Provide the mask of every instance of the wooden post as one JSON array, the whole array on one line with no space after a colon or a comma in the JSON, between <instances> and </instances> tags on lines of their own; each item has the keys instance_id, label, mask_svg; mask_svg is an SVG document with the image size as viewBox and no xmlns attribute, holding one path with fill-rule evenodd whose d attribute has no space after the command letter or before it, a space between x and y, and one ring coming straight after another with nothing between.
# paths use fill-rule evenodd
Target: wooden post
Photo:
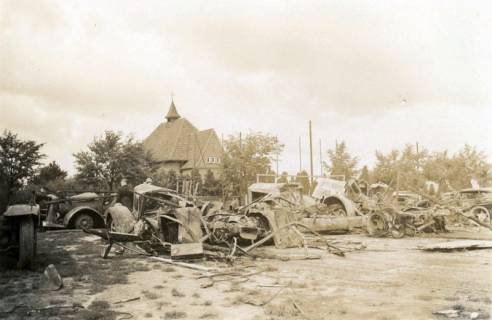
<instances>
[{"instance_id":1,"label":"wooden post","mask_svg":"<svg viewBox=\"0 0 492 320\"><path fill-rule=\"evenodd\" d=\"M313 184L313 157L312 138L312 124L310 119L309 121L309 137L310 155L310 177L311 187ZM311 193L311 189L310 192L308 193Z\"/></svg>"}]
</instances>

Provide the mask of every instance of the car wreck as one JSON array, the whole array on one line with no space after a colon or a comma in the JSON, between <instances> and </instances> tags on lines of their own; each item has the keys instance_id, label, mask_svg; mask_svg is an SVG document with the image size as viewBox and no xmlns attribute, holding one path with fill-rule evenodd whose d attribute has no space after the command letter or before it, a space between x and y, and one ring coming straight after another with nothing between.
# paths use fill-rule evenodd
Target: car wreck
<instances>
[{"instance_id":1,"label":"car wreck","mask_svg":"<svg viewBox=\"0 0 492 320\"><path fill-rule=\"evenodd\" d=\"M3 247L2 251L6 251L12 254L16 258L18 268L23 269L31 269L34 267L37 244L37 232L39 227L40 217L40 206L36 202L36 193L23 190L14 194L11 201L3 215L0 215L0 225L2 238L0 240L0 246Z\"/></svg>"},{"instance_id":2,"label":"car wreck","mask_svg":"<svg viewBox=\"0 0 492 320\"><path fill-rule=\"evenodd\" d=\"M490 224L492 215L492 188L468 188L452 193L446 197L442 198L447 204L453 205L462 209L466 209L469 214L478 220L482 222Z\"/></svg>"},{"instance_id":3,"label":"car wreck","mask_svg":"<svg viewBox=\"0 0 492 320\"><path fill-rule=\"evenodd\" d=\"M116 202L117 193L111 192L103 192L85 191L83 192L72 191L68 192L61 192L57 195L53 194L48 194L44 195L43 200L40 202L44 228L53 229L67 228L74 229L87 229L104 227L104 214L107 208Z\"/></svg>"},{"instance_id":4,"label":"car wreck","mask_svg":"<svg viewBox=\"0 0 492 320\"><path fill-rule=\"evenodd\" d=\"M304 245L304 237L298 229L303 229L313 233L317 232L308 225L299 218L299 209L292 200L284 199L284 195L275 196L270 194L235 212L225 211L221 205L215 207L210 201L199 206L172 190L150 184L142 184L134 188L133 207L130 209L117 202L106 210L105 218L107 231L85 230L108 240L108 244L101 253L104 258L108 257L113 245L118 245L119 251L126 249L148 255L168 254L173 260L200 258L206 254L210 255L209 249L223 251L227 251L227 257L231 258L235 254L245 254L272 239L276 247L295 247ZM131 248L124 243L133 243L135 247ZM291 191L290 196L295 196ZM277 206L280 202L282 207Z\"/></svg>"}]
</instances>

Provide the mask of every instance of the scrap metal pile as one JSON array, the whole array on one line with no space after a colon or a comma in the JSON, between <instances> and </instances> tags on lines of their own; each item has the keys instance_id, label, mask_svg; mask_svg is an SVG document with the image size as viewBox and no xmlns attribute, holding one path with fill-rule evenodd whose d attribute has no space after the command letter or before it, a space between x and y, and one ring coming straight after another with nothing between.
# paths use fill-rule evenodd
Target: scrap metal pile
<instances>
[{"instance_id":1,"label":"scrap metal pile","mask_svg":"<svg viewBox=\"0 0 492 320\"><path fill-rule=\"evenodd\" d=\"M132 206L115 203L105 211L106 231L86 230L107 240L108 244L102 252L102 257L107 258L112 248L118 253L127 250L141 254L155 256L164 253L170 256L169 261L184 260L207 257L211 259L223 259L231 263L237 256L255 256L251 252L256 248L267 243L273 243L277 248L308 247L307 233L313 235L316 240L322 240L326 249L332 253L343 256L343 250L321 236L320 233L366 232L371 236L400 238L406 236L414 236L420 233L435 233L446 232L446 222L457 215L490 228L490 210L483 198L465 206L452 201L444 202L412 192L394 192L390 194L388 186L381 184L368 185L354 180L346 182L329 179L320 179L312 196L303 195L301 187L296 183L272 184L254 184L248 189L249 204L234 211L225 209L222 202L198 202L178 194L172 190L149 184L141 184L134 189Z\"/></svg>"},{"instance_id":2,"label":"scrap metal pile","mask_svg":"<svg viewBox=\"0 0 492 320\"><path fill-rule=\"evenodd\" d=\"M107 258L112 248L118 253L127 250L141 254L156 256L161 253L167 253L172 260L201 258L205 256L215 259L224 259L231 262L239 255L252 256L251 251L261 245L271 241L279 248L306 246L305 238L301 230L319 236L319 234L309 226L300 222L297 216L299 211L297 205L281 196L277 197L268 195L235 212L225 211L222 204L206 202L198 205L182 196L172 190L148 184L142 184L135 187L132 209L118 203L106 209L106 230L86 229L85 231L100 236L109 242L102 252L102 257ZM343 255L343 251L326 242L326 248L334 254Z\"/></svg>"}]
</instances>

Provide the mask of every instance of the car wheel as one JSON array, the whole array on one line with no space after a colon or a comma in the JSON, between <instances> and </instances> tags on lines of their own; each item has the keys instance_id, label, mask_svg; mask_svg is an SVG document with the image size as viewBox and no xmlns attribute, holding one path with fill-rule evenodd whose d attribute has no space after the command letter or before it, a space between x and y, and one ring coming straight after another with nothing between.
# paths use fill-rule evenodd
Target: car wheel
<instances>
[{"instance_id":1,"label":"car wheel","mask_svg":"<svg viewBox=\"0 0 492 320\"><path fill-rule=\"evenodd\" d=\"M328 211L330 215L335 216L347 216L347 213L342 205L338 203L336 203L328 206Z\"/></svg>"},{"instance_id":2,"label":"car wheel","mask_svg":"<svg viewBox=\"0 0 492 320\"><path fill-rule=\"evenodd\" d=\"M82 213L82 214L77 215L74 222L74 228L77 229L90 229L94 227L94 221L93 217L88 214L86 214Z\"/></svg>"},{"instance_id":3,"label":"car wheel","mask_svg":"<svg viewBox=\"0 0 492 320\"><path fill-rule=\"evenodd\" d=\"M22 269L30 269L34 266L34 262L36 247L36 232L34 222L31 216L26 216L21 219L19 226L19 248L18 267Z\"/></svg>"},{"instance_id":4,"label":"car wheel","mask_svg":"<svg viewBox=\"0 0 492 320\"><path fill-rule=\"evenodd\" d=\"M382 213L377 212L373 212L368 216L367 223L367 231L370 236L380 237L386 235L388 232L389 227L388 222L386 216Z\"/></svg>"},{"instance_id":5,"label":"car wheel","mask_svg":"<svg viewBox=\"0 0 492 320\"><path fill-rule=\"evenodd\" d=\"M483 223L489 223L491 222L491 218L489 210L485 207L481 206L477 206L472 209L471 212L474 218Z\"/></svg>"}]
</instances>

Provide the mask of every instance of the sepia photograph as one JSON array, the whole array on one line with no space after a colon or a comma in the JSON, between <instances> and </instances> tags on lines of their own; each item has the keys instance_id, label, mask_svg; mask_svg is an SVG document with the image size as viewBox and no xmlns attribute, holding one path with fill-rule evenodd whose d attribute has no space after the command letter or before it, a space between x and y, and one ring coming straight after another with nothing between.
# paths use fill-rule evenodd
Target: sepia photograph
<instances>
[{"instance_id":1,"label":"sepia photograph","mask_svg":"<svg viewBox=\"0 0 492 320\"><path fill-rule=\"evenodd\" d=\"M0 320L169 320L173 319L244 320L448 320L492 320L492 2L487 0L229 0L0 0Z\"/></svg>"}]
</instances>

